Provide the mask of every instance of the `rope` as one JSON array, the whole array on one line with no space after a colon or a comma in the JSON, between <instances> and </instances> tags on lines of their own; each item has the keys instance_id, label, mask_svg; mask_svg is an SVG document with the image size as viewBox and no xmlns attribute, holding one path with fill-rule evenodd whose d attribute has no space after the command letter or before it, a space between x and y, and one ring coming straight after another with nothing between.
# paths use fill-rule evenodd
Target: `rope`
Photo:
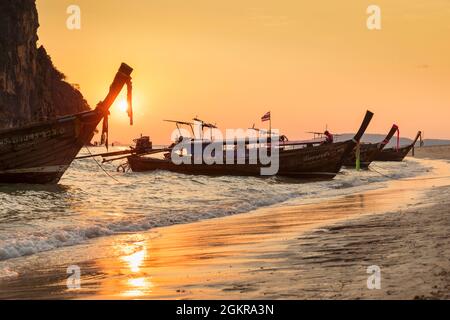
<instances>
[{"instance_id":1,"label":"rope","mask_svg":"<svg viewBox=\"0 0 450 320\"><path fill-rule=\"evenodd\" d=\"M388 178L392 179L392 177L382 173L374 169L373 166L377 166L372 163L370 167L370 170L374 172L379 174L380 175L385 177Z\"/></svg>"},{"instance_id":2,"label":"rope","mask_svg":"<svg viewBox=\"0 0 450 320\"><path fill-rule=\"evenodd\" d=\"M92 157L92 158L95 162L106 175L118 183L122 183L120 181L108 173L102 166L95 158L96 157ZM92 154L88 147L86 145L85 147L91 156L92 156Z\"/></svg>"},{"instance_id":3,"label":"rope","mask_svg":"<svg viewBox=\"0 0 450 320\"><path fill-rule=\"evenodd\" d=\"M437 177L433 177L415 178L401 178L401 180L406 181L422 181L429 180L446 179L450 179L450 176L439 176ZM383 176L388 178L393 179L393 178L374 169L373 170L373 166L377 166L372 163L370 167L370 170L375 172ZM379 166L378 168L380 168Z\"/></svg>"}]
</instances>

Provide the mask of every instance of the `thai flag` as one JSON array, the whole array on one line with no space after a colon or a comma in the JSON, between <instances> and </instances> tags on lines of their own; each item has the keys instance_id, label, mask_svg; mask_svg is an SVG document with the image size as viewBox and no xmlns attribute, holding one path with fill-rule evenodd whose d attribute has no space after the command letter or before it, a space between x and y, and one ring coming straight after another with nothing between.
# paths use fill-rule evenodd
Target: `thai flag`
<instances>
[{"instance_id":1,"label":"thai flag","mask_svg":"<svg viewBox=\"0 0 450 320\"><path fill-rule=\"evenodd\" d=\"M270 111L263 115L261 119L262 122L269 121L271 119L271 115Z\"/></svg>"}]
</instances>

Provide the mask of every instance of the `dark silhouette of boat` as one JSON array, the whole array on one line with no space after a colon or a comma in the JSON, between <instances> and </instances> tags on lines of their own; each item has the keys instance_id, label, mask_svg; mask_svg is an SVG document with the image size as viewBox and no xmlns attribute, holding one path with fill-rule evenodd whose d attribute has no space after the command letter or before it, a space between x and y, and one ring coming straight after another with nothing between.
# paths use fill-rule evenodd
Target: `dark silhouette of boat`
<instances>
[{"instance_id":1,"label":"dark silhouette of boat","mask_svg":"<svg viewBox=\"0 0 450 320\"><path fill-rule=\"evenodd\" d=\"M385 149L381 152L375 157L375 161L391 161L400 162L404 160L404 159L408 154L414 147L416 143L421 136L421 131L419 131L416 136L414 140L410 145L398 148L391 148Z\"/></svg>"},{"instance_id":2,"label":"dark silhouette of boat","mask_svg":"<svg viewBox=\"0 0 450 320\"><path fill-rule=\"evenodd\" d=\"M376 143L362 143L359 145L360 149L360 168L367 169L372 162L374 161L377 156L385 147L389 142L393 136L398 130L398 126L394 124L388 134L382 142ZM344 162L344 166L349 167L355 167L356 163L356 159L357 147L346 157Z\"/></svg>"},{"instance_id":3,"label":"dark silhouette of boat","mask_svg":"<svg viewBox=\"0 0 450 320\"><path fill-rule=\"evenodd\" d=\"M0 183L53 184L57 183L83 146L89 143L94 135L94 131L102 119L104 119L104 126L107 130L107 119L110 107L125 84L129 89L129 97L131 97L131 78L132 68L123 63L120 67L111 86L108 94L104 100L98 104L94 110L61 117L54 120L30 125L19 128L0 131Z\"/></svg>"},{"instance_id":4,"label":"dark silhouette of boat","mask_svg":"<svg viewBox=\"0 0 450 320\"><path fill-rule=\"evenodd\" d=\"M317 145L315 146L308 144L302 148L296 149L290 149L284 144L280 144L279 155L279 169L276 175L305 179L313 179L324 180L334 178L341 168L345 158L354 148L366 130L373 116L373 112L367 111L364 119L359 130L352 140L341 142ZM165 170L184 174L203 175L221 176L225 175L242 176L261 176L261 169L270 165L264 165L258 160L255 164L251 164L246 154L245 164L238 164L236 160L231 164L209 164L203 163L199 164L195 164L192 155L190 163L176 164L169 157L162 159L133 154L127 157L130 168L135 172L140 172L158 170Z\"/></svg>"}]
</instances>

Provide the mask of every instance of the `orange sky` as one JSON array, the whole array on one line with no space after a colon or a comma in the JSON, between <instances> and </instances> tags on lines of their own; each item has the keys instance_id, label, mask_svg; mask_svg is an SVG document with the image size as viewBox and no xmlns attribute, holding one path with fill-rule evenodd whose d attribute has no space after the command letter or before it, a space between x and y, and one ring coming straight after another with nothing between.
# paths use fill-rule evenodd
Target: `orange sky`
<instances>
[{"instance_id":1,"label":"orange sky","mask_svg":"<svg viewBox=\"0 0 450 320\"><path fill-rule=\"evenodd\" d=\"M259 119L268 110L272 111L273 125L291 138L308 138L307 131L324 129L326 123L333 132L351 132L356 130L367 107L376 113L368 132L386 133L393 122L399 124L403 136L413 137L419 128L425 131L425 138L450 138L448 123L450 116L450 2L443 0L310 1L234 0L221 1L209 0L128 0L36 0L40 17L39 43L45 45L55 64L66 75L69 82L80 84L82 92L92 107L104 98L115 72L122 61L134 67L135 126L129 128L126 114L113 107L110 128L111 141L117 140L126 143L141 133L149 134L156 143L168 143L173 126L161 120L171 118L188 120L196 116L218 124L222 128L246 128L252 125L262 126ZM382 31L369 31L366 27L366 7L371 4L380 5L382 13ZM81 7L82 30L71 31L66 28L66 8L73 3Z\"/></svg>"}]
</instances>

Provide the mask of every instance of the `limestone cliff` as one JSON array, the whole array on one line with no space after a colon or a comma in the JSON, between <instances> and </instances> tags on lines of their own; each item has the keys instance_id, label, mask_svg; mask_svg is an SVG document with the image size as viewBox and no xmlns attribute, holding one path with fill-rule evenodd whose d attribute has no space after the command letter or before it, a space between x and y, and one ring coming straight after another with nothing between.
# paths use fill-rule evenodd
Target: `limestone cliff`
<instances>
[{"instance_id":1,"label":"limestone cliff","mask_svg":"<svg viewBox=\"0 0 450 320\"><path fill-rule=\"evenodd\" d=\"M37 47L37 30L39 26L35 0L0 0L0 129L14 127L34 122L42 121L62 115L88 110L89 107L80 92L64 81L64 75L55 68L44 47Z\"/></svg>"}]
</instances>

